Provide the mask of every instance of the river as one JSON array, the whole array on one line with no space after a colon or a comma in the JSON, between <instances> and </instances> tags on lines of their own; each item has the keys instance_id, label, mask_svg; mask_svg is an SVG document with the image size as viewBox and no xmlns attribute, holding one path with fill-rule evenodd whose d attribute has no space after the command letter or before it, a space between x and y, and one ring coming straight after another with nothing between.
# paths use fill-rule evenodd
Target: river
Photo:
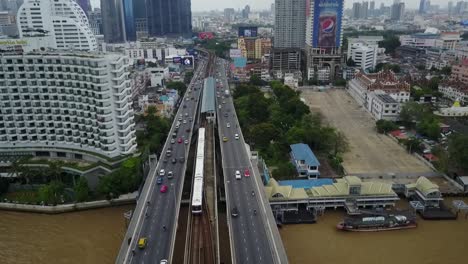
<instances>
[{"instance_id":1,"label":"river","mask_svg":"<svg viewBox=\"0 0 468 264\"><path fill-rule=\"evenodd\" d=\"M435 264L454 264L467 263L468 249L468 220L462 215L455 221L427 221L419 219L417 229L370 233L362 233L337 231L335 225L345 216L342 210L328 210L315 224L285 225L280 231L291 264L313 263L318 264L340 263L355 264L392 264L396 263ZM122 206L109 208L54 215L35 214L0 211L0 264L27 264L58 263L75 264L114 263L125 231L125 222L122 214L133 206Z\"/></svg>"},{"instance_id":2,"label":"river","mask_svg":"<svg viewBox=\"0 0 468 264\"><path fill-rule=\"evenodd\" d=\"M59 263L74 264L101 263L100 264L114 263L125 231L125 222L123 213L132 209L133 205L116 207L53 215L11 212L7 211L0 211L0 264L35 264L50 263L55 264Z\"/></svg>"},{"instance_id":3,"label":"river","mask_svg":"<svg viewBox=\"0 0 468 264\"><path fill-rule=\"evenodd\" d=\"M408 264L455 264L468 263L468 219L464 219L465 214L460 214L456 221L430 221L419 219L417 228L405 230L367 233L338 231L335 226L344 216L344 210L328 210L318 220L316 224L287 225L279 230L291 264L311 263L318 264L344 263L349 264ZM468 203L468 199L463 200Z\"/></svg>"}]
</instances>

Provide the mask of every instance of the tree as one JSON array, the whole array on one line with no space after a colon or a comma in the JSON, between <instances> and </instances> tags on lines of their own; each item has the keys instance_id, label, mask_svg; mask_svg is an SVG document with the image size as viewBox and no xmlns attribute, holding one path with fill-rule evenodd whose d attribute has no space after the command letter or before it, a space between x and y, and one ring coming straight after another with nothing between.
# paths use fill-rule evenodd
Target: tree
<instances>
[{"instance_id":1,"label":"tree","mask_svg":"<svg viewBox=\"0 0 468 264\"><path fill-rule=\"evenodd\" d=\"M180 96L184 95L187 88L187 87L184 83L177 81L173 82L169 82L166 84L166 88L169 89L174 89L178 91Z\"/></svg>"},{"instance_id":2,"label":"tree","mask_svg":"<svg viewBox=\"0 0 468 264\"><path fill-rule=\"evenodd\" d=\"M346 86L346 82L347 83L345 79L341 78L337 78L334 82L334 85L337 86Z\"/></svg>"},{"instance_id":3,"label":"tree","mask_svg":"<svg viewBox=\"0 0 468 264\"><path fill-rule=\"evenodd\" d=\"M449 139L448 151L449 155L450 161L452 161L454 165L457 169L463 170L464 172L468 171L468 136L467 134L463 134L459 133L461 134L456 134L451 136Z\"/></svg>"},{"instance_id":4,"label":"tree","mask_svg":"<svg viewBox=\"0 0 468 264\"><path fill-rule=\"evenodd\" d=\"M194 75L193 71L187 71L189 72L185 72L184 79L184 83L188 85L188 83L189 85Z\"/></svg>"},{"instance_id":5,"label":"tree","mask_svg":"<svg viewBox=\"0 0 468 264\"><path fill-rule=\"evenodd\" d=\"M38 192L39 196L40 199L47 204L50 204L55 205L61 202L62 202L61 198L64 192L65 188L63 183L58 181L51 181L50 183L41 187Z\"/></svg>"},{"instance_id":6,"label":"tree","mask_svg":"<svg viewBox=\"0 0 468 264\"><path fill-rule=\"evenodd\" d=\"M352 67L356 66L355 62L351 57L346 61L346 65Z\"/></svg>"},{"instance_id":7,"label":"tree","mask_svg":"<svg viewBox=\"0 0 468 264\"><path fill-rule=\"evenodd\" d=\"M0 195L1 195L7 192L9 188L10 181L9 179L4 177L0 177Z\"/></svg>"},{"instance_id":8,"label":"tree","mask_svg":"<svg viewBox=\"0 0 468 264\"><path fill-rule=\"evenodd\" d=\"M56 181L61 181L62 167L64 164L64 162L62 161L52 161L48 163L49 165L48 174L49 172L50 177Z\"/></svg>"},{"instance_id":9,"label":"tree","mask_svg":"<svg viewBox=\"0 0 468 264\"><path fill-rule=\"evenodd\" d=\"M391 131L396 130L398 127L394 122L386 120L381 119L376 122L376 128L378 133L387 133Z\"/></svg>"},{"instance_id":10,"label":"tree","mask_svg":"<svg viewBox=\"0 0 468 264\"><path fill-rule=\"evenodd\" d=\"M270 143L273 140L277 137L277 129L270 123L261 123L259 124L253 125L250 129L249 136L250 134L250 138L255 144L255 146L261 149L265 149Z\"/></svg>"},{"instance_id":11,"label":"tree","mask_svg":"<svg viewBox=\"0 0 468 264\"><path fill-rule=\"evenodd\" d=\"M276 166L278 167L276 168L272 171L273 178L274 176L277 180L294 179L297 174L295 167L289 162L282 162Z\"/></svg>"},{"instance_id":12,"label":"tree","mask_svg":"<svg viewBox=\"0 0 468 264\"><path fill-rule=\"evenodd\" d=\"M429 82L427 87L431 90L434 91L438 91L439 81L440 83L440 78L438 77L433 77Z\"/></svg>"},{"instance_id":13,"label":"tree","mask_svg":"<svg viewBox=\"0 0 468 264\"><path fill-rule=\"evenodd\" d=\"M452 68L449 66L445 66L447 67L443 67L440 71L441 73L446 75L450 75L452 71Z\"/></svg>"},{"instance_id":14,"label":"tree","mask_svg":"<svg viewBox=\"0 0 468 264\"><path fill-rule=\"evenodd\" d=\"M422 150L421 144L421 140L417 139L419 138L412 137L404 141L404 146L405 144L406 148L410 153L419 152Z\"/></svg>"},{"instance_id":15,"label":"tree","mask_svg":"<svg viewBox=\"0 0 468 264\"><path fill-rule=\"evenodd\" d=\"M75 200L78 202L83 202L88 200L89 198L89 196L90 188L89 188L87 179L84 177L80 177L77 183L74 188L75 196Z\"/></svg>"},{"instance_id":16,"label":"tree","mask_svg":"<svg viewBox=\"0 0 468 264\"><path fill-rule=\"evenodd\" d=\"M263 85L263 82L259 76L255 74L252 74L250 77L250 84L254 85L259 86Z\"/></svg>"},{"instance_id":17,"label":"tree","mask_svg":"<svg viewBox=\"0 0 468 264\"><path fill-rule=\"evenodd\" d=\"M384 40L380 42L379 43L379 47L381 47L385 48L385 53L389 54L393 54L395 52L396 48L400 46L401 44L398 37L396 35L392 35L388 37L385 37L384 35Z\"/></svg>"}]
</instances>

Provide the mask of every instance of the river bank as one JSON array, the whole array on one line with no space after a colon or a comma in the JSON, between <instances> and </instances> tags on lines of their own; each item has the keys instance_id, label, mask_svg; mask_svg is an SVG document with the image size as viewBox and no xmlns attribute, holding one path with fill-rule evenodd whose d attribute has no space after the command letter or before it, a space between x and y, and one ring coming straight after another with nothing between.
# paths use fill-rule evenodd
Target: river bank
<instances>
[{"instance_id":1,"label":"river bank","mask_svg":"<svg viewBox=\"0 0 468 264\"><path fill-rule=\"evenodd\" d=\"M418 227L414 229L394 231L362 233L358 232L344 232L336 229L336 225L346 214L341 210L328 210L318 220L317 224L284 225L280 232L289 260L291 264L310 263L321 264L336 263L359 264L383 264L406 263L429 264L435 263L454 264L466 263L466 245L468 245L468 221L462 213L456 221L430 221L422 220L418 215ZM464 202L468 202L468 198L463 198ZM447 206L452 199L447 199Z\"/></svg>"}]
</instances>

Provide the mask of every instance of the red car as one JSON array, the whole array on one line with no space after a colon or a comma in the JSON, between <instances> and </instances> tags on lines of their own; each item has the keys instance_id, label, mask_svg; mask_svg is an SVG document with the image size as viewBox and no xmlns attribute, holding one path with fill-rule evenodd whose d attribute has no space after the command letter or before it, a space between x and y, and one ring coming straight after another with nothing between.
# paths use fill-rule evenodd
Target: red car
<instances>
[{"instance_id":1,"label":"red car","mask_svg":"<svg viewBox=\"0 0 468 264\"><path fill-rule=\"evenodd\" d=\"M168 186L166 185L162 185L160 189L160 192L163 193L167 192L168 188Z\"/></svg>"},{"instance_id":2,"label":"red car","mask_svg":"<svg viewBox=\"0 0 468 264\"><path fill-rule=\"evenodd\" d=\"M179 137L178 142L179 144L183 142L181 137L180 139Z\"/></svg>"},{"instance_id":3,"label":"red car","mask_svg":"<svg viewBox=\"0 0 468 264\"><path fill-rule=\"evenodd\" d=\"M244 174L245 177L250 177L250 171L247 169L245 169Z\"/></svg>"}]
</instances>

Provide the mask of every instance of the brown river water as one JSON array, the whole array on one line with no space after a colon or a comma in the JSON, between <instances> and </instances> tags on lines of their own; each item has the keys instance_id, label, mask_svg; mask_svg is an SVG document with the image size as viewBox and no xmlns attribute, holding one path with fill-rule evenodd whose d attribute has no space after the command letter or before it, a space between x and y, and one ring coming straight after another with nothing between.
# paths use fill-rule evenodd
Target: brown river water
<instances>
[{"instance_id":1,"label":"brown river water","mask_svg":"<svg viewBox=\"0 0 468 264\"><path fill-rule=\"evenodd\" d=\"M468 263L468 220L462 215L455 221L427 221L419 219L417 229L370 233L342 232L336 230L335 226L345 214L342 210L329 210L314 224L292 225L283 226L280 232L291 264L345 264L463 264ZM46 263L75 264L114 263L125 229L124 212L131 210L132 205L56 215L46 215L0 211L0 264L39 264Z\"/></svg>"}]
</instances>

